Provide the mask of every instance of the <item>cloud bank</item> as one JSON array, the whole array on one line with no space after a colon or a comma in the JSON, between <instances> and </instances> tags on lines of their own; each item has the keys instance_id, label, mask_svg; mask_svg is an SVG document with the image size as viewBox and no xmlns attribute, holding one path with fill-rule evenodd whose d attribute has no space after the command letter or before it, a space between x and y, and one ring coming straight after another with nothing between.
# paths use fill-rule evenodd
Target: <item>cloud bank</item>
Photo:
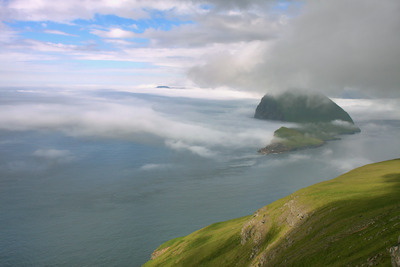
<instances>
[{"instance_id":1,"label":"cloud bank","mask_svg":"<svg viewBox=\"0 0 400 267\"><path fill-rule=\"evenodd\" d=\"M214 86L225 84L245 90L272 91L278 91L293 88L302 88L321 91L331 95L337 95L348 89L357 90L373 96L382 96L399 95L400 77L398 73L400 69L400 36L398 32L400 25L400 2L395 0L376 1L370 0L360 0L352 1L341 0L337 1L306 1L298 15L290 20L290 22L273 44L263 43L252 56L248 58L249 64L245 65L236 63L238 57L243 56L243 52L227 55L220 55L210 60L206 64L192 68L188 75L201 85Z\"/></svg>"}]
</instances>

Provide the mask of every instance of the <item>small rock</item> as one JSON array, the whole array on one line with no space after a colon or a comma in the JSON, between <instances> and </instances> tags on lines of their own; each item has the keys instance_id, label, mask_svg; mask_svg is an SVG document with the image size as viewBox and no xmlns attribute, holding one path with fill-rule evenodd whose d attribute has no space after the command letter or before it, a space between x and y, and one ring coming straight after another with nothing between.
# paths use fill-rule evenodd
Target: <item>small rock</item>
<instances>
[{"instance_id":1,"label":"small rock","mask_svg":"<svg viewBox=\"0 0 400 267\"><path fill-rule=\"evenodd\" d=\"M395 246L394 246L389 249L389 252L391 256L391 260L392 264L393 267L400 267L400 235L398 239L398 244Z\"/></svg>"}]
</instances>

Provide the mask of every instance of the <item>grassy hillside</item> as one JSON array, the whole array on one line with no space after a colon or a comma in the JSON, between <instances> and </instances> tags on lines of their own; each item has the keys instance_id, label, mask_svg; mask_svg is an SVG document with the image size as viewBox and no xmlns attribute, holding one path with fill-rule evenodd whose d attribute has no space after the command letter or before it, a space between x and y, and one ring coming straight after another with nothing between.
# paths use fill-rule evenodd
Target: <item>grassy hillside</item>
<instances>
[{"instance_id":1,"label":"grassy hillside","mask_svg":"<svg viewBox=\"0 0 400 267\"><path fill-rule=\"evenodd\" d=\"M171 240L160 246L153 254L152 259L143 266L151 266L367 266L375 265L390 266L391 258L388 248L397 245L400 232L400 159L363 166L334 179L305 188L260 209L253 215L211 225L187 236Z\"/></svg>"}]
</instances>

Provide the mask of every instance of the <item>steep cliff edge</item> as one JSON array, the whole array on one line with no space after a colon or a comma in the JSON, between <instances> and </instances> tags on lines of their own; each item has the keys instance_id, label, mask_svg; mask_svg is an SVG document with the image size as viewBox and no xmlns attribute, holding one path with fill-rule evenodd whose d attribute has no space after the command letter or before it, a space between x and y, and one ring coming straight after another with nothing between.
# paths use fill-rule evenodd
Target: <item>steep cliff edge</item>
<instances>
[{"instance_id":1,"label":"steep cliff edge","mask_svg":"<svg viewBox=\"0 0 400 267\"><path fill-rule=\"evenodd\" d=\"M162 245L153 253L153 258L143 266L370 266L375 265L390 266L391 262L398 262L398 239L400 232L400 165L400 159L367 165L354 170L334 179L305 188L260 209L253 215L211 225L187 236L171 240Z\"/></svg>"}]
</instances>

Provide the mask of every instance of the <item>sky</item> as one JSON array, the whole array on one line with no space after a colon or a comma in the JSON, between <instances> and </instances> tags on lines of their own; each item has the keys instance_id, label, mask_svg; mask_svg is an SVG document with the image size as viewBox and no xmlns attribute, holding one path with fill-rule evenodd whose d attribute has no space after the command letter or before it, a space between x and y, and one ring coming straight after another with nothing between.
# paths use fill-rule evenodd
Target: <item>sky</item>
<instances>
[{"instance_id":1,"label":"sky","mask_svg":"<svg viewBox=\"0 0 400 267\"><path fill-rule=\"evenodd\" d=\"M58 87L112 88L133 88L144 90L162 85L178 88L197 88L255 93L259 95L293 89L306 89L319 91L334 97L349 95L372 97L400 97L400 0L337 0L333 1L251 0L162 0L75 0L63 1L41 0L0 0L0 87L14 86L47 88Z\"/></svg>"}]
</instances>

